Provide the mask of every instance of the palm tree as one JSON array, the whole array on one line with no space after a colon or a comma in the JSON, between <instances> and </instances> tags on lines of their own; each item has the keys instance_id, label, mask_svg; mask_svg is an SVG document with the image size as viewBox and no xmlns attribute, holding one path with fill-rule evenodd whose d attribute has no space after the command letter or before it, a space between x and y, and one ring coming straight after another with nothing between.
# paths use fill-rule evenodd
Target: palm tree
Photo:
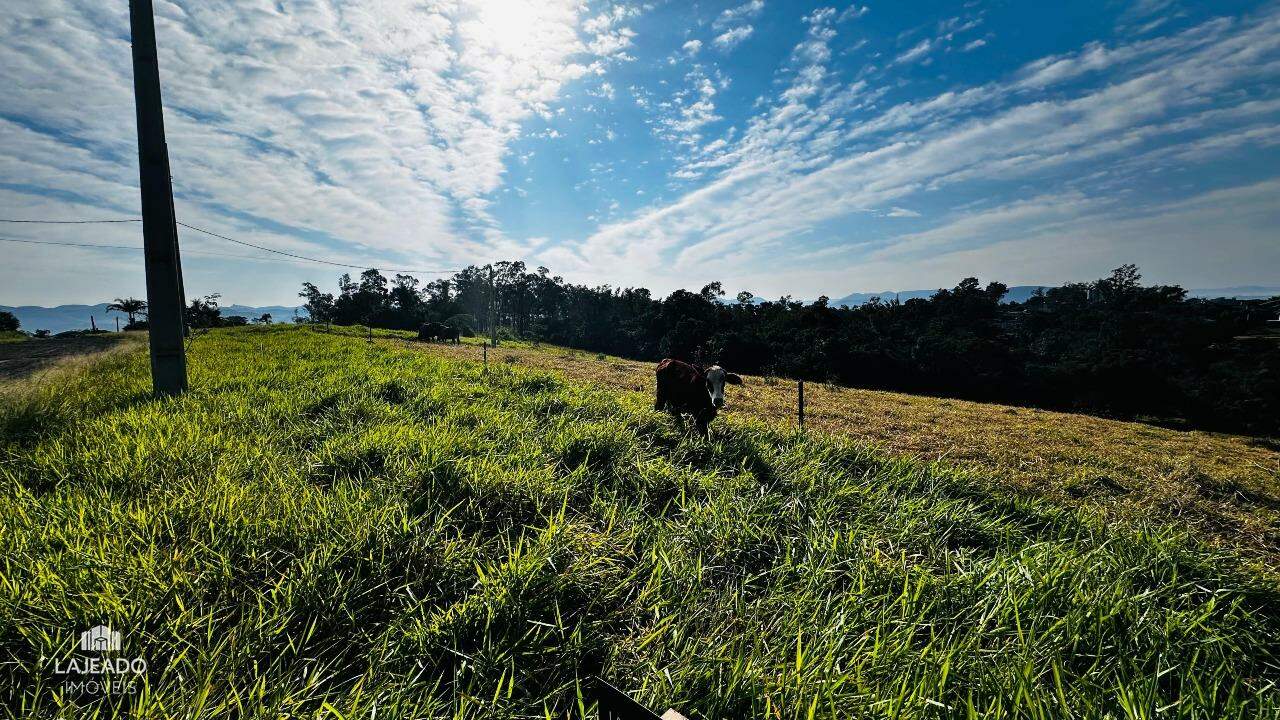
<instances>
[{"instance_id":1,"label":"palm tree","mask_svg":"<svg viewBox=\"0 0 1280 720\"><path fill-rule=\"evenodd\" d=\"M147 307L147 302L133 297L127 298L116 298L115 301L107 306L107 311L116 311L126 313L131 326L134 322L136 314L145 312Z\"/></svg>"}]
</instances>

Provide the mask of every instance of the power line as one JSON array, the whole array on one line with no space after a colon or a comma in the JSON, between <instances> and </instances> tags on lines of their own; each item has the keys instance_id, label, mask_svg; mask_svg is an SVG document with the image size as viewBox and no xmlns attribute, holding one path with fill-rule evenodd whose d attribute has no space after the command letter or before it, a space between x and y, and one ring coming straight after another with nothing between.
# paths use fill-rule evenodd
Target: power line
<instances>
[{"instance_id":1,"label":"power line","mask_svg":"<svg viewBox=\"0 0 1280 720\"><path fill-rule=\"evenodd\" d=\"M69 246L80 247L108 249L142 250L143 248L139 246L107 245L82 243L51 241L45 241L15 238L0 237L0 241L45 245Z\"/></svg>"},{"instance_id":2,"label":"power line","mask_svg":"<svg viewBox=\"0 0 1280 720\"><path fill-rule=\"evenodd\" d=\"M89 224L112 223L123 223L140 222L140 219L112 219L90 220L35 220L13 219L0 219L0 222L11 223L50 224Z\"/></svg>"},{"instance_id":3,"label":"power line","mask_svg":"<svg viewBox=\"0 0 1280 720\"><path fill-rule=\"evenodd\" d=\"M240 240L178 221L176 224L185 228L227 241L260 250L303 261L318 263L332 266L363 270L372 268L389 273L418 274L446 274L459 272L455 269L430 270L426 269L378 268L376 266L351 264L300 255ZM11 223L42 224L92 224L141 222L140 219L63 220L24 220L0 218L0 222ZM35 244L63 245L89 247L130 249L142 249L129 246L115 246L67 243L60 243L49 241L27 241L5 238L17 242L30 242ZM225 255L229 257L238 257L264 260L267 258L254 258L247 256Z\"/></svg>"},{"instance_id":4,"label":"power line","mask_svg":"<svg viewBox=\"0 0 1280 720\"><path fill-rule=\"evenodd\" d=\"M294 258L333 266L358 269L369 269L370 266L350 264L299 255L235 239L201 228L178 221L177 224L188 229L203 233L217 238L253 248ZM427 274L443 274L459 272L454 269L438 270L375 268L390 273Z\"/></svg>"},{"instance_id":5,"label":"power line","mask_svg":"<svg viewBox=\"0 0 1280 720\"><path fill-rule=\"evenodd\" d=\"M101 244L80 243L59 241L46 241L18 238L0 237L0 241L45 245L80 247L99 249L126 250L138 251L145 249L140 246L132 246ZM257 256L202 250L188 250L188 254L213 256L272 262L299 262L299 261Z\"/></svg>"}]
</instances>

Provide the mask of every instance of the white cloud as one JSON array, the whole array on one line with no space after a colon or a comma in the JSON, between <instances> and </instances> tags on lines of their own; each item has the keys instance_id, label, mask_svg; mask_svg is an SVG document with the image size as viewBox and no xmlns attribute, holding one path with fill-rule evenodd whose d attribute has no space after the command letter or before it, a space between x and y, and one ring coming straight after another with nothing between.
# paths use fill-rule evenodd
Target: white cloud
<instances>
[{"instance_id":1,"label":"white cloud","mask_svg":"<svg viewBox=\"0 0 1280 720\"><path fill-rule=\"evenodd\" d=\"M1092 199L1076 191L1058 195L1041 196L1017 201L995 208L961 214L942 225L925 231L897 236L893 243L868 254L867 258L872 261L927 257L971 245L983 244L1000 238L1000 231L1015 228L1024 231L1033 226L1038 232L1057 223L1074 221L1085 212L1095 211L1108 204L1105 200Z\"/></svg>"},{"instance_id":2,"label":"white cloud","mask_svg":"<svg viewBox=\"0 0 1280 720\"><path fill-rule=\"evenodd\" d=\"M967 18L956 16L943 20L938 23L938 29L939 37L944 40L950 40L956 35L976 28L982 24L982 19L977 17L971 18Z\"/></svg>"},{"instance_id":3,"label":"white cloud","mask_svg":"<svg viewBox=\"0 0 1280 720\"><path fill-rule=\"evenodd\" d=\"M1135 0L1121 13L1118 23L1119 29L1133 32L1138 35L1143 34L1162 25L1171 18L1179 14L1175 0ZM1134 24L1141 24L1135 30Z\"/></svg>"},{"instance_id":4,"label":"white cloud","mask_svg":"<svg viewBox=\"0 0 1280 720\"><path fill-rule=\"evenodd\" d=\"M1280 220L1280 181L1273 180L1204 192L1184 199L1143 208L1071 194L1063 197L1044 197L963 215L923 236L909 236L920 257L910 265L943 284L981 267L1000 268L1005 278L1017 278L1019 282L1051 284L1100 276L1125 262L1139 262L1148 281L1182 283L1192 287L1269 282L1280 261L1280 243L1275 243L1273 229ZM903 254L864 261L871 272L901 273ZM1232 237L1233 243L1207 242L1207 238Z\"/></svg>"},{"instance_id":5,"label":"white cloud","mask_svg":"<svg viewBox=\"0 0 1280 720\"><path fill-rule=\"evenodd\" d=\"M623 84L661 143L652 168L669 173L666 186L641 185L635 163L592 163L587 191L605 223L583 240L552 248L543 240L507 238L495 217L504 185L511 200L534 188L532 152L510 157L514 142L589 128L587 143L615 139L615 130L594 114L580 127L565 112L566 98L583 99L600 113L617 91L607 69L645 48L629 26L637 6L513 0L386 0L375 5L234 0L218 5L181 0L157 6L178 211L189 222L295 251L346 260L434 266L525 256L590 281L696 286L714 278L781 292L829 279L837 290L870 277L878 285L948 283L986 267L1009 267L1005 280L1048 281L1091 276L1093 268L1141 251L1143 266L1194 256L1207 276L1229 265L1244 273L1276 264L1263 240L1274 240L1276 188L1266 182L1218 192L1193 190L1220 181L1200 165L1279 147L1280 12L1214 20L1172 34L1084 47L1038 60L994 82L918 97L885 62L852 77L839 56L865 7L817 9L759 103L741 117L724 92L730 78L702 53L704 42L728 51L751 35L763 2L739 4L714 19L715 31L671 54L682 73ZM7 96L0 126L0 176L49 193L0 188L0 213L21 218L138 214L131 79L125 0L49 0L0 7L0 80ZM31 278L70 278L66 259L113 273L92 291L111 296L107 282L139 282L136 260L100 251L49 253L25 248L13 254L22 274L0 272L0 289L36 292ZM234 274L208 258L192 261L189 286L232 280L247 288L291 289L306 274L328 280L330 272L289 267L274 281L270 265ZM903 46L895 63L927 63L948 50L973 51L989 39L956 40L978 23L970 16L944 19L929 39ZM1194 244L1192 230L1232 239L1220 265ZM100 241L137 245L136 227L104 227ZM608 197L661 198L633 213ZM1061 278L1032 277L1036 255ZM1133 190L1154 185L1171 194L1157 202ZM38 237L83 238L63 227ZM628 143L641 141L627 125L618 124ZM554 153L567 163L565 139Z\"/></svg>"},{"instance_id":6,"label":"white cloud","mask_svg":"<svg viewBox=\"0 0 1280 720\"><path fill-rule=\"evenodd\" d=\"M761 14L765 5L764 0L749 0L749 2L722 11L711 24L714 29L719 30L753 19Z\"/></svg>"},{"instance_id":7,"label":"white cloud","mask_svg":"<svg viewBox=\"0 0 1280 720\"><path fill-rule=\"evenodd\" d=\"M636 33L628 28L619 28L619 29L603 32L595 36L587 45L587 50L592 53L604 57L618 57L627 59L623 51L631 45Z\"/></svg>"},{"instance_id":8,"label":"white cloud","mask_svg":"<svg viewBox=\"0 0 1280 720\"><path fill-rule=\"evenodd\" d=\"M722 50L729 51L748 38L752 35L754 30L751 24L737 27L731 29L714 38L713 43Z\"/></svg>"},{"instance_id":9,"label":"white cloud","mask_svg":"<svg viewBox=\"0 0 1280 720\"><path fill-rule=\"evenodd\" d=\"M861 257L848 265L828 257L821 269L775 266L767 273L744 273L733 286L769 290L799 285L844 289L898 287L949 287L962 277L978 274L985 280L1051 285L1105 276L1113 268L1127 262L1139 262L1146 281L1182 284L1185 288L1246 284L1271 284L1280 255L1272 230L1280 220L1280 187L1273 181L1203 193L1179 202L1159 205L1135 213L1132 208L1088 209L1076 220L1066 220L1069 211L1053 219L1052 198L1042 198L1049 221L1043 225L1011 219L1006 225L991 224L984 240L926 254L908 263L899 258L869 261ZM1232 238L1230 243L1205 241L1209 238Z\"/></svg>"},{"instance_id":10,"label":"white cloud","mask_svg":"<svg viewBox=\"0 0 1280 720\"><path fill-rule=\"evenodd\" d=\"M1241 90L1280 76L1280 13L1269 13L1226 27L1216 20L1175 37L1108 48L1094 48L1032 64L1005 82L954 91L870 113L881 92L863 82L840 84L825 67L828 27L819 21L797 49L789 79L737 140L686 171L710 174L709 180L670 202L600 228L573 253L586 265L623 268L629 282L643 282L660 272L668 287L704 283L711 266L718 278L733 282L772 277L763 286L784 289L787 282L816 283L827 271L785 266L798 254L789 248L815 229L839 221L855 234L872 208L898 208L926 194L969 187L966 183L1069 182L1056 201L1044 197L1009 203L998 218L990 213L982 221L1008 227L1066 227L1076 215L1115 219L1133 177L1167 167L1170 162L1202 162L1249 145L1263 147L1276 140L1277 109ZM840 235L830 240L854 251L842 272L863 272L862 262L888 263L891 256L908 269L927 260L917 249L932 243L952 257L971 250L955 235L965 224L942 231L858 242ZM1108 83L1063 93L1061 88L1094 53L1104 53L1109 67ZM1240 248L1252 248L1268 231L1258 224L1239 232ZM1045 75L1043 70L1065 60L1073 70ZM761 275L764 266L777 276Z\"/></svg>"},{"instance_id":11,"label":"white cloud","mask_svg":"<svg viewBox=\"0 0 1280 720\"><path fill-rule=\"evenodd\" d=\"M157 4L157 23L169 145L180 214L234 235L268 236L250 217L296 231L313 252L446 265L524 251L525 245L504 238L489 214L490 196L503 185L507 150L530 118L552 114L566 85L625 57L635 34L622 24L637 12L622 5L589 19L578 0L424 3L413 0L387 0L375 6L305 3L283 6L267 0L246 0L216 5L180 0ZM6 87L5 114L24 123L0 125L0 171L36 187L125 215L137 215L135 154L127 5L124 1L52 0L37 4L6 4L0 11L0 83ZM0 208L8 215L30 206L29 194L4 193Z\"/></svg>"},{"instance_id":12,"label":"white cloud","mask_svg":"<svg viewBox=\"0 0 1280 720\"><path fill-rule=\"evenodd\" d=\"M967 18L956 16L941 20L937 26L937 36L922 40L896 57L892 64L900 65L918 62L924 65L932 64L931 54L943 50L950 50L952 40L958 35L969 31L982 24L981 18ZM986 44L986 40L975 40L964 46L963 51L970 51Z\"/></svg>"},{"instance_id":13,"label":"white cloud","mask_svg":"<svg viewBox=\"0 0 1280 720\"><path fill-rule=\"evenodd\" d=\"M589 19L582 24L583 32L593 35L598 35L609 31L616 26L639 15L641 10L637 7L619 4Z\"/></svg>"},{"instance_id":14,"label":"white cloud","mask_svg":"<svg viewBox=\"0 0 1280 720\"><path fill-rule=\"evenodd\" d=\"M705 126L723 119L717 113L714 99L718 91L717 85L704 71L701 66L696 66L684 77L690 86L676 93L670 101L665 101L658 106L663 112L656 120L656 132L660 138L685 146L693 146L702 141L701 131Z\"/></svg>"},{"instance_id":15,"label":"white cloud","mask_svg":"<svg viewBox=\"0 0 1280 720\"><path fill-rule=\"evenodd\" d=\"M894 62L897 64L904 64L918 61L927 56L934 47L934 41L931 39L924 39L906 51L897 56Z\"/></svg>"},{"instance_id":16,"label":"white cloud","mask_svg":"<svg viewBox=\"0 0 1280 720\"><path fill-rule=\"evenodd\" d=\"M859 18L867 14L871 10L867 5L859 6L855 3L850 5L838 15L837 22L843 22Z\"/></svg>"}]
</instances>

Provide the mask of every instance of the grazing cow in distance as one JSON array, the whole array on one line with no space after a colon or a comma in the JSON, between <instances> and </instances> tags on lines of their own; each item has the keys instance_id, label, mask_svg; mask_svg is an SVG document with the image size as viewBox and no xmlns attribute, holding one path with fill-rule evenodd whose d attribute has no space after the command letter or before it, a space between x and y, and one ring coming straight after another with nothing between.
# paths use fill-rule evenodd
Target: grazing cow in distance
<instances>
[{"instance_id":1,"label":"grazing cow in distance","mask_svg":"<svg viewBox=\"0 0 1280 720\"><path fill-rule=\"evenodd\" d=\"M418 334L418 340L433 341L437 340L444 341L460 342L460 333L459 329L449 324L433 322L426 322L421 325Z\"/></svg>"},{"instance_id":2,"label":"grazing cow in distance","mask_svg":"<svg viewBox=\"0 0 1280 720\"><path fill-rule=\"evenodd\" d=\"M698 432L706 439L709 435L709 424L716 416L719 409L724 407L724 384L742 385L742 380L739 375L727 372L717 364L706 368L669 358L661 361L656 368L657 389L654 410L669 412L678 424L682 424L681 416L686 413L693 417Z\"/></svg>"},{"instance_id":3,"label":"grazing cow in distance","mask_svg":"<svg viewBox=\"0 0 1280 720\"><path fill-rule=\"evenodd\" d=\"M431 322L424 322L419 329L417 339L421 341L432 341L441 335L441 327L439 323Z\"/></svg>"}]
</instances>

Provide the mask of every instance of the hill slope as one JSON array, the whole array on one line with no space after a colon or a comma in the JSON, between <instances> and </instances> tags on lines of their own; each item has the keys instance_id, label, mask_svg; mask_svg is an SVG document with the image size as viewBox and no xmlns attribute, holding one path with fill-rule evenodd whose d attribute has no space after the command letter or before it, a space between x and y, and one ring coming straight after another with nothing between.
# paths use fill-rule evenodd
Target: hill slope
<instances>
[{"instance_id":1,"label":"hill slope","mask_svg":"<svg viewBox=\"0 0 1280 720\"><path fill-rule=\"evenodd\" d=\"M1280 597L1275 584L1243 572L1231 554L1139 517L1114 524L1095 512L1011 491L944 468L886 456L842 437L798 436L766 423L739 419L717 425L711 444L687 437L646 407L646 396L498 361L487 374L478 364L345 334L276 327L213 331L191 346L192 394L165 402L148 399L145 354L121 353L0 394L0 643L7 660L0 672L11 712L31 717L73 703L48 665L71 656L77 631L103 620L124 633L124 653L146 656L148 691L100 701L109 715L370 716L520 717L578 715L577 680L599 672L654 706L675 705L692 718L787 717L1090 716L1259 717L1280 711L1275 679L1280 642Z\"/></svg>"},{"instance_id":2,"label":"hill slope","mask_svg":"<svg viewBox=\"0 0 1280 720\"><path fill-rule=\"evenodd\" d=\"M1208 541L1240 549L1263 560L1265 567L1280 568L1280 441L1217 433L1178 430L1087 415L811 383L806 383L806 426L815 431L846 436L898 456L943 462L1003 488L1118 517L1158 517L1185 527ZM578 352L553 346L509 342L489 353L490 361L551 371L603 388L637 391L653 397L653 364ZM745 385L730 390L726 416L752 418L790 429L796 422L797 387L794 381L747 376ZM479 361L480 346L406 343L417 351Z\"/></svg>"}]
</instances>

